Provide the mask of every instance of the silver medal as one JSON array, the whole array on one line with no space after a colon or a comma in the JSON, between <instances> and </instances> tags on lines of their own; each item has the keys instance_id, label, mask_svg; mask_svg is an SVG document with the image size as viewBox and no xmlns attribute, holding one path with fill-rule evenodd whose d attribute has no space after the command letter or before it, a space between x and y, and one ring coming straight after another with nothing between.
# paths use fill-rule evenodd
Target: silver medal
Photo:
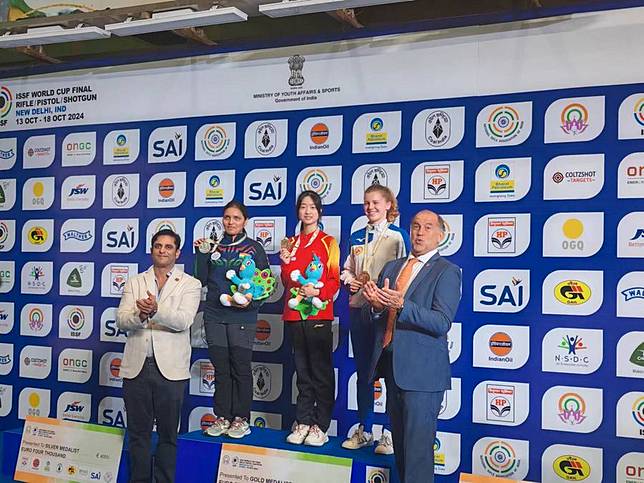
<instances>
[{"instance_id":1,"label":"silver medal","mask_svg":"<svg viewBox=\"0 0 644 483\"><path fill-rule=\"evenodd\" d=\"M212 261L216 261L221 257L221 253L220 253L217 251L216 251L211 254L211 259Z\"/></svg>"},{"instance_id":2,"label":"silver medal","mask_svg":"<svg viewBox=\"0 0 644 483\"><path fill-rule=\"evenodd\" d=\"M204 254L210 253L212 249L214 243L213 241L209 239L204 239L198 246L199 251Z\"/></svg>"}]
</instances>

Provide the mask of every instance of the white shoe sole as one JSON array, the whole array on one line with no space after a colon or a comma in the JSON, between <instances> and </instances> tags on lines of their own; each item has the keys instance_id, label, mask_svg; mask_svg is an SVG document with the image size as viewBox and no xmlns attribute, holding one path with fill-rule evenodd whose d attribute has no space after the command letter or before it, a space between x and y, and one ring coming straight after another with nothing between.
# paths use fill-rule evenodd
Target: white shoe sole
<instances>
[{"instance_id":1,"label":"white shoe sole","mask_svg":"<svg viewBox=\"0 0 644 483\"><path fill-rule=\"evenodd\" d=\"M291 444L298 445L302 445L304 443L304 439L300 441L289 439L288 436L286 441Z\"/></svg>"},{"instance_id":2,"label":"white shoe sole","mask_svg":"<svg viewBox=\"0 0 644 483\"><path fill-rule=\"evenodd\" d=\"M320 447L327 443L329 440L328 436L326 436L324 441L320 442L309 442L305 440L304 443L305 445L309 446Z\"/></svg>"},{"instance_id":3,"label":"white shoe sole","mask_svg":"<svg viewBox=\"0 0 644 483\"><path fill-rule=\"evenodd\" d=\"M229 431L227 434L228 437L236 439L240 439L252 433L249 427L243 434L231 434Z\"/></svg>"},{"instance_id":4,"label":"white shoe sole","mask_svg":"<svg viewBox=\"0 0 644 483\"><path fill-rule=\"evenodd\" d=\"M203 434L210 437L217 437L226 435L228 430L226 430L217 434L213 434L209 432L206 429Z\"/></svg>"}]
</instances>

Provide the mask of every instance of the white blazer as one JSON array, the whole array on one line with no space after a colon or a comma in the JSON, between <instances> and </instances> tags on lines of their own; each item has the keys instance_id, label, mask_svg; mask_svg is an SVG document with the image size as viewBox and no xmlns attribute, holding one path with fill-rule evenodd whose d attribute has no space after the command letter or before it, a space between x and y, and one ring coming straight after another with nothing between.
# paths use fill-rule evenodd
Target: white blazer
<instances>
[{"instance_id":1,"label":"white blazer","mask_svg":"<svg viewBox=\"0 0 644 483\"><path fill-rule=\"evenodd\" d=\"M169 380L178 380L189 379L190 375L189 369L191 353L190 336L190 328L197 312L201 296L201 282L174 266L171 277L166 281L158 301L158 311L150 321L140 321L136 300L147 297L147 291L156 294L155 275L151 266L147 271L130 278L126 284L116 316L116 324L122 330L127 331L128 336L120 370L120 375L125 378L134 378L140 373L147 355L147 345L151 336L156 361L161 373Z\"/></svg>"}]
</instances>

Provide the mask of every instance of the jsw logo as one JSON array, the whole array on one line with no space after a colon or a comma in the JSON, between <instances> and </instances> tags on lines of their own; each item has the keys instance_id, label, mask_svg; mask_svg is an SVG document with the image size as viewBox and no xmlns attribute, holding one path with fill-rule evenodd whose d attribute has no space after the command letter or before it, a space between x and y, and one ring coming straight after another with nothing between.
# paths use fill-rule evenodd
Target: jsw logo
<instances>
[{"instance_id":1,"label":"jsw logo","mask_svg":"<svg viewBox=\"0 0 644 483\"><path fill-rule=\"evenodd\" d=\"M89 190L90 189L83 184L80 184L75 187L71 188L71 190L68 196L81 195L82 195L86 194Z\"/></svg>"},{"instance_id":2,"label":"jsw logo","mask_svg":"<svg viewBox=\"0 0 644 483\"><path fill-rule=\"evenodd\" d=\"M80 405L80 401L75 401L69 404L68 404L64 412L72 412L79 413L83 411L84 407L84 406Z\"/></svg>"}]
</instances>

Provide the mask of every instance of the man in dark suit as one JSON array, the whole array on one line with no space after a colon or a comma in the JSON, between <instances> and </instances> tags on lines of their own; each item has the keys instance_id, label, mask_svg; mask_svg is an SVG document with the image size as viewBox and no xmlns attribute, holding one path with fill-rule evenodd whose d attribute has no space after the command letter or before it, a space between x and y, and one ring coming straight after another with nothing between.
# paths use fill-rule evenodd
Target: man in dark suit
<instances>
[{"instance_id":1,"label":"man in dark suit","mask_svg":"<svg viewBox=\"0 0 644 483\"><path fill-rule=\"evenodd\" d=\"M434 443L438 415L445 390L450 388L451 375L448 352L447 335L457 310L461 296L461 269L439 255L437 248L445 232L445 224L440 215L424 209L416 214L411 223L411 254L407 257L389 262L382 270L377 283L370 281L365 285L364 294L368 302L363 309L369 311L375 325L376 339L372 364L372 377L376 379L376 372L385 378L387 394L387 411L391 421L397 468L402 483L416 483L433 482Z\"/></svg>"}]
</instances>

